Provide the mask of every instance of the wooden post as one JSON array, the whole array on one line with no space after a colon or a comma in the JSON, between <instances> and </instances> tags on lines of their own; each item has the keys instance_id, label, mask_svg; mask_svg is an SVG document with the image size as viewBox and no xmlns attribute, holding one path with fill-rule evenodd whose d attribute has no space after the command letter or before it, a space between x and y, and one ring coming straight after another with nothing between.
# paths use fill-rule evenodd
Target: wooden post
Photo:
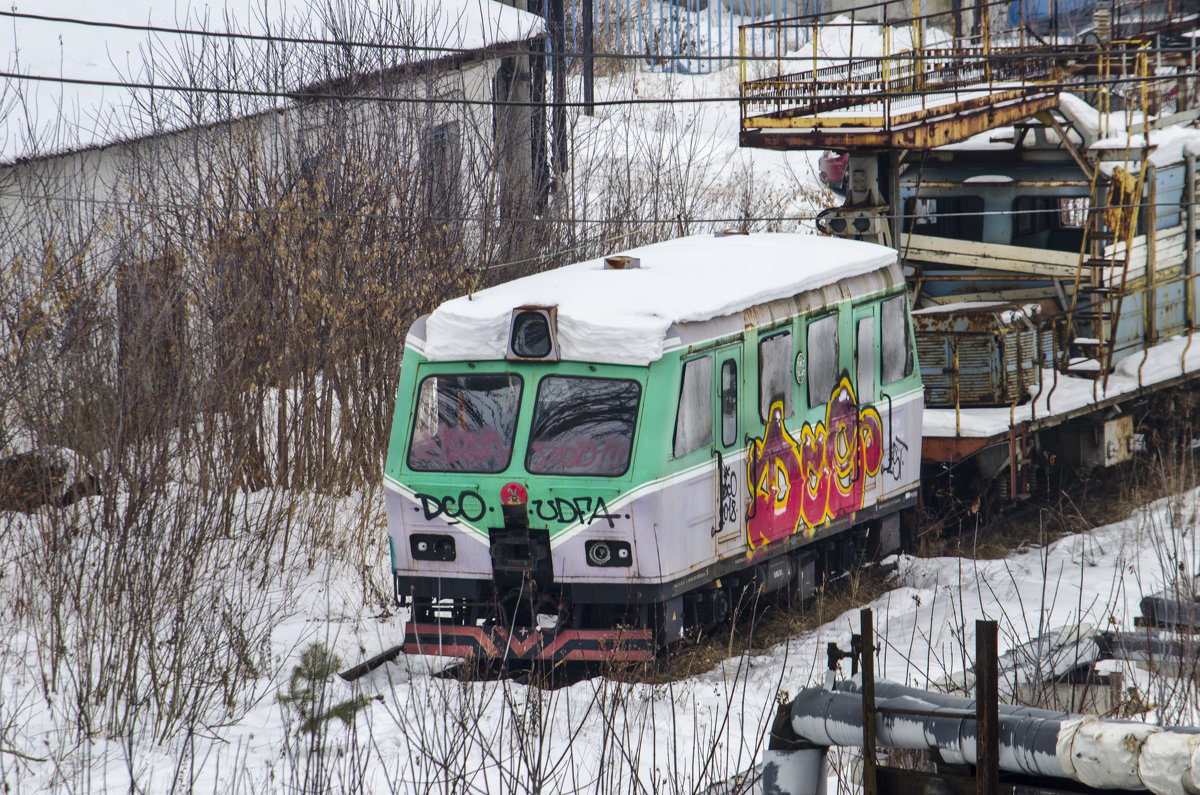
<instances>
[{"instance_id":1,"label":"wooden post","mask_svg":"<svg viewBox=\"0 0 1200 795\"><path fill-rule=\"evenodd\" d=\"M863 795L877 795L875 728L876 711L874 689L874 662L873 657L874 647L873 616L870 608L863 608L860 612L863 729Z\"/></svg>"},{"instance_id":2,"label":"wooden post","mask_svg":"<svg viewBox=\"0 0 1200 795\"><path fill-rule=\"evenodd\" d=\"M976 620L976 656L975 665L976 687L976 795L998 795L999 766L998 761L998 669L997 625L995 621Z\"/></svg>"}]
</instances>

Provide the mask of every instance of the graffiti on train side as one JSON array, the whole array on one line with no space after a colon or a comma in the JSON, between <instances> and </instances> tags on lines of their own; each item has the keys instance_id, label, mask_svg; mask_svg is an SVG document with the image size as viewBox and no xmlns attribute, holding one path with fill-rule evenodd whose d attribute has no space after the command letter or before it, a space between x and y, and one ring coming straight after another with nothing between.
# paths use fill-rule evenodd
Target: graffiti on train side
<instances>
[{"instance_id":1,"label":"graffiti on train side","mask_svg":"<svg viewBox=\"0 0 1200 795\"><path fill-rule=\"evenodd\" d=\"M797 440L784 426L782 403L772 404L764 437L751 442L748 468L753 502L747 514L747 532L750 546L758 547L802 530L808 530L862 508L866 481L880 472L884 445L880 415L872 405L859 406L850 379L844 375L831 394L823 421L803 424Z\"/></svg>"}]
</instances>

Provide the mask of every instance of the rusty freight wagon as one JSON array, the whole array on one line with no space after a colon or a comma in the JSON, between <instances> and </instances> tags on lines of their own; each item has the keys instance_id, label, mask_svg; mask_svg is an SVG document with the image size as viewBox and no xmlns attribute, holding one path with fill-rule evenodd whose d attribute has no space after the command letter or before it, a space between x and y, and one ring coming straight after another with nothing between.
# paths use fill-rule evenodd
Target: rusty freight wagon
<instances>
[{"instance_id":1,"label":"rusty freight wagon","mask_svg":"<svg viewBox=\"0 0 1200 795\"><path fill-rule=\"evenodd\" d=\"M777 149L831 149L847 152L844 202L819 214L817 228L828 235L883 243L897 248L914 306L914 325L926 394L922 450L924 495L947 494L975 507L1028 495L1037 473L1076 466L1111 466L1131 458L1140 437L1193 403L1191 385L1200 373L1200 345L1191 344L1200 316L1197 306L1197 160L1200 155L1194 39L1200 1L1100 5L1086 42L1034 37L1025 25L1008 31L987 4L890 24L798 19L747 26L756 37L782 40L788 26L805 26L812 47L781 55L775 64L743 62L741 144Z\"/></svg>"}]
</instances>

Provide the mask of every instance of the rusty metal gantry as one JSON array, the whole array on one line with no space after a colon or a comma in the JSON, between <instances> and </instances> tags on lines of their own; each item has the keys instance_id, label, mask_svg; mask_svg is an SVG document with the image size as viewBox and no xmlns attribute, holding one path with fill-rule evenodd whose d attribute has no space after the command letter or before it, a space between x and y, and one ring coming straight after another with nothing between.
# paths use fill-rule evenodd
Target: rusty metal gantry
<instances>
[{"instance_id":1,"label":"rusty metal gantry","mask_svg":"<svg viewBox=\"0 0 1200 795\"><path fill-rule=\"evenodd\" d=\"M1016 123L1056 107L1060 91L1135 77L1121 72L1121 59L1114 61L1111 50L1114 44L1048 43L1023 24L1013 31L999 32L989 17L992 7L1006 7L1009 0L988 0L971 7L971 35L961 36L963 11L917 15L900 23L887 22L884 12L903 4L885 2L851 11L849 21L808 16L744 26L741 32L740 110L742 146L780 150L833 149L844 151L922 150L962 141L982 132ZM1150 13L1144 0L1137 0L1144 12L1131 22L1109 28L1144 41L1156 35L1195 26L1198 19L1196 0L1169 0ZM885 18L878 28L881 46L862 47L855 53L854 29L868 23L860 12ZM804 27L808 43L803 51L775 52L773 58L764 57L770 42L797 41L796 27ZM830 32L841 32L850 41L843 56L822 52L822 42L841 44ZM773 62L775 74L755 75L765 66L769 71Z\"/></svg>"}]
</instances>

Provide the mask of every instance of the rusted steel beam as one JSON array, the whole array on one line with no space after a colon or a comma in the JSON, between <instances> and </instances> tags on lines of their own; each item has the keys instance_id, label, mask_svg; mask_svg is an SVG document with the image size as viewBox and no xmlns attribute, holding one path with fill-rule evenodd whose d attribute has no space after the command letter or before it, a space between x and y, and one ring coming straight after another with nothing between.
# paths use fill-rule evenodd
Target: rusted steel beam
<instances>
[{"instance_id":1,"label":"rusted steel beam","mask_svg":"<svg viewBox=\"0 0 1200 795\"><path fill-rule=\"evenodd\" d=\"M956 463L971 457L984 449L994 442L1008 434L1003 434L998 437L979 438L961 437L925 437L922 441L922 461L938 463Z\"/></svg>"},{"instance_id":2,"label":"rusted steel beam","mask_svg":"<svg viewBox=\"0 0 1200 795\"><path fill-rule=\"evenodd\" d=\"M844 151L874 151L890 149L909 149L922 150L962 141L974 135L1030 117L1058 104L1058 96L1025 99L1001 107L983 106L952 115L933 118L901 128L884 129L850 128L791 128L786 131L743 129L739 138L741 146L777 150L834 149Z\"/></svg>"},{"instance_id":3,"label":"rusted steel beam","mask_svg":"<svg viewBox=\"0 0 1200 795\"><path fill-rule=\"evenodd\" d=\"M981 93L982 95L925 108L898 113L833 116L821 114L828 108L802 105L769 113L744 116L742 123L743 128L794 128L862 126L878 126L894 129L913 124L923 124L932 120L961 116L968 111L984 111L1013 102L1048 102L1051 108L1058 105L1058 92L1033 86L1003 90L988 90L986 86L959 88L961 92ZM848 93L844 100L838 100L830 109L850 108L876 103L889 98L894 100L915 99L926 95L906 91L894 94ZM743 105L758 101L743 99Z\"/></svg>"}]
</instances>

